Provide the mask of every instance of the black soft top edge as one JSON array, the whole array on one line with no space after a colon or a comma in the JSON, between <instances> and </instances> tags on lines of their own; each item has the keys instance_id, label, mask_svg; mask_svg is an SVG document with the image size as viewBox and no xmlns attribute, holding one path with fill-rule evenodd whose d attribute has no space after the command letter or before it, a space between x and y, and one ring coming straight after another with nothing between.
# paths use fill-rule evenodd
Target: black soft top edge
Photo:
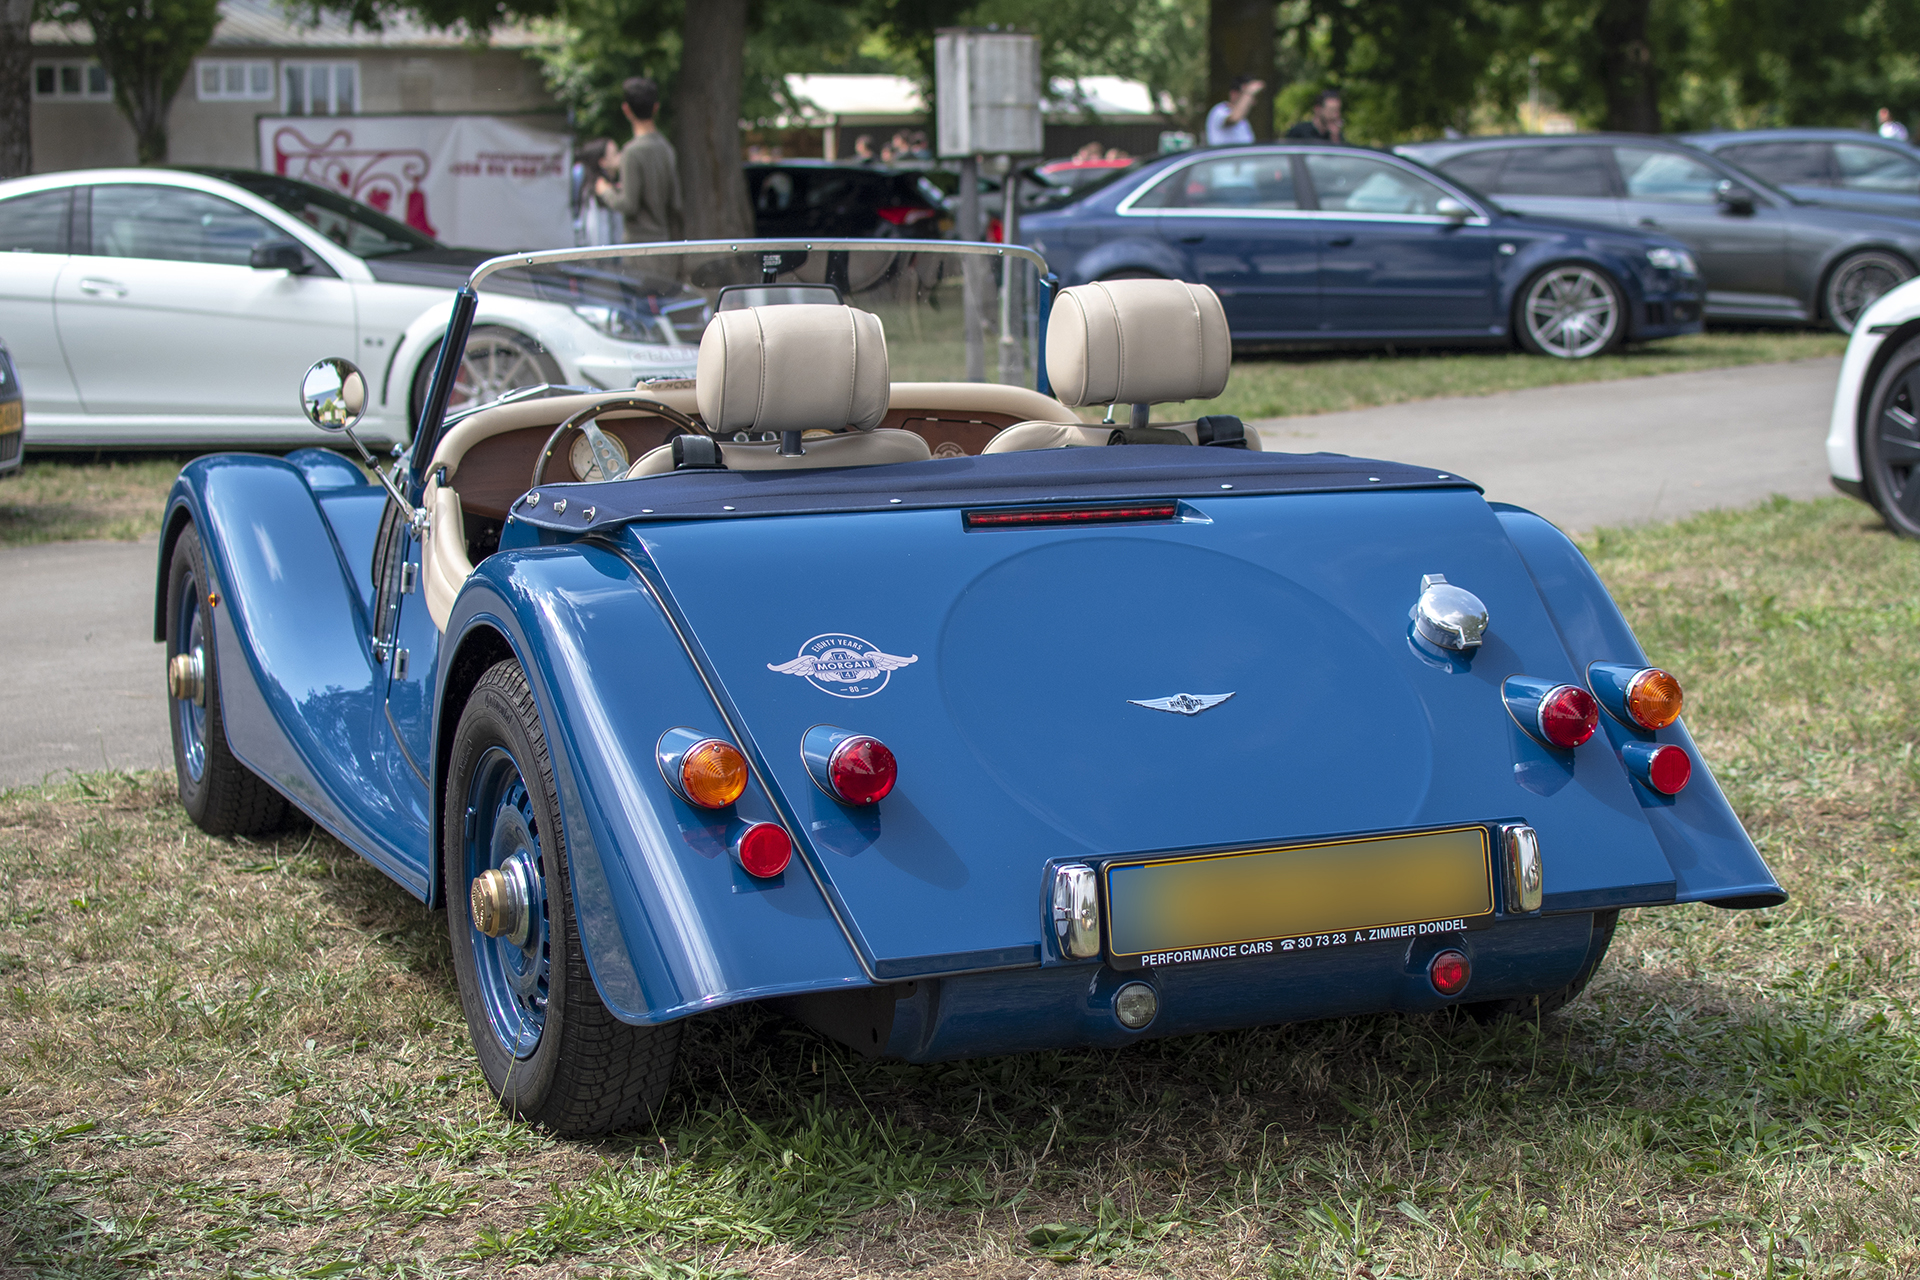
<instances>
[{"instance_id":1,"label":"black soft top edge","mask_svg":"<svg viewBox=\"0 0 1920 1280\"><path fill-rule=\"evenodd\" d=\"M515 502L510 518L555 534L598 531L629 523L1151 498L1186 498L1342 491L1467 488L1480 491L1471 481L1437 469L1326 453L1284 454L1177 445L1136 445L1099 448L1067 448L864 467L787 471L689 471L622 481L547 485Z\"/></svg>"}]
</instances>

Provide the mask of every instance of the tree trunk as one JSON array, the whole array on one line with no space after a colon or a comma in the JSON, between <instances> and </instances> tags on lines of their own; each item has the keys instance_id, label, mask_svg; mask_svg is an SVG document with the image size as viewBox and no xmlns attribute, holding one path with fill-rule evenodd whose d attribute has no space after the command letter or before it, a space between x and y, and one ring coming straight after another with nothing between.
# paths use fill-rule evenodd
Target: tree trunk
<instances>
[{"instance_id":1,"label":"tree trunk","mask_svg":"<svg viewBox=\"0 0 1920 1280\"><path fill-rule=\"evenodd\" d=\"M22 176L32 173L31 120L31 21L34 0L0 0L0 179Z\"/></svg>"},{"instance_id":2,"label":"tree trunk","mask_svg":"<svg viewBox=\"0 0 1920 1280\"><path fill-rule=\"evenodd\" d=\"M168 120L172 94L163 94L155 76L150 72L132 75L123 80L109 68L109 74L113 75L115 100L135 134L137 163L144 166L164 164L168 158Z\"/></svg>"},{"instance_id":3,"label":"tree trunk","mask_svg":"<svg viewBox=\"0 0 1920 1280\"><path fill-rule=\"evenodd\" d=\"M1275 33L1275 0L1211 0L1209 15L1209 98L1206 107L1225 100L1234 79L1244 75L1263 80L1267 86L1248 117L1258 141L1270 141L1274 135L1272 99L1276 86Z\"/></svg>"},{"instance_id":4,"label":"tree trunk","mask_svg":"<svg viewBox=\"0 0 1920 1280\"><path fill-rule=\"evenodd\" d=\"M750 236L754 228L742 171L739 122L747 23L747 0L692 0L685 9L683 50L675 99L676 144L683 191L685 235L690 239Z\"/></svg>"},{"instance_id":5,"label":"tree trunk","mask_svg":"<svg viewBox=\"0 0 1920 1280\"><path fill-rule=\"evenodd\" d=\"M1609 131L1654 134L1661 132L1658 92L1658 72L1653 60L1648 23L1651 0L1604 0L1594 26L1599 45L1606 114L1603 128Z\"/></svg>"}]
</instances>

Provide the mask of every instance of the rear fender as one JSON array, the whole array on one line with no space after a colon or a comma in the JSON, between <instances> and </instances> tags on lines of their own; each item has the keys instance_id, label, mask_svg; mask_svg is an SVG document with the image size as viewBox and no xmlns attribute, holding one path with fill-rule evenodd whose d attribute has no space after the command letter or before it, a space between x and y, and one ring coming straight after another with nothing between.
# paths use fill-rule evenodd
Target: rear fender
<instances>
[{"instance_id":1,"label":"rear fender","mask_svg":"<svg viewBox=\"0 0 1920 1280\"><path fill-rule=\"evenodd\" d=\"M1651 735L1630 730L1603 713L1600 720L1616 753L1630 741L1655 741L1683 746L1696 766L1688 786L1677 797L1663 797L1634 780L1633 791L1676 877L1676 902L1702 901L1729 908L1773 906L1787 899L1726 799L1682 722ZM1554 626L1581 670L1594 661L1631 661L1646 665L1646 656L1608 592L1578 548L1548 521L1518 507L1490 503L1529 570Z\"/></svg>"},{"instance_id":2,"label":"rear fender","mask_svg":"<svg viewBox=\"0 0 1920 1280\"><path fill-rule=\"evenodd\" d=\"M303 468L278 458L224 453L196 460L181 471L168 500L157 593L156 638L164 638L165 578L173 547L189 522L198 530L210 583L222 712L228 742L236 757L329 831L417 895L426 893L421 850L405 847L394 835L412 826L400 820L378 764L387 745L377 732L385 688L372 657L362 592Z\"/></svg>"},{"instance_id":3,"label":"rear fender","mask_svg":"<svg viewBox=\"0 0 1920 1280\"><path fill-rule=\"evenodd\" d=\"M498 553L484 561L465 585L450 615L440 679L436 800L445 809L443 778L459 716L464 655L510 652L529 678L548 743L560 802L579 933L598 991L610 1010L626 1022L650 1025L738 1001L867 985L870 981L800 854L781 876L763 881L747 874L730 854L731 837L745 821L784 822L756 769L741 800L728 811L699 810L675 796L660 773L655 750L662 732L676 725L735 741L692 660L656 601L622 558L602 546L584 543ZM442 822L462 820L449 809Z\"/></svg>"}]
</instances>

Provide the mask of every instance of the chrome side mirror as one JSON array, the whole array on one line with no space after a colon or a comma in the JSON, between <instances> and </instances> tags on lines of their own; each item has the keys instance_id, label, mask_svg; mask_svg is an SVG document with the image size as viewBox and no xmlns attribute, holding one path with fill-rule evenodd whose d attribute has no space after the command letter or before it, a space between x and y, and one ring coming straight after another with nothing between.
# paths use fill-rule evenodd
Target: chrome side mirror
<instances>
[{"instance_id":1,"label":"chrome side mirror","mask_svg":"<svg viewBox=\"0 0 1920 1280\"><path fill-rule=\"evenodd\" d=\"M349 432L364 418L367 400L365 375L350 361L341 357L329 357L313 364L302 379L301 404L306 417L314 425L324 430Z\"/></svg>"},{"instance_id":2,"label":"chrome side mirror","mask_svg":"<svg viewBox=\"0 0 1920 1280\"><path fill-rule=\"evenodd\" d=\"M409 527L416 541L423 539L428 523L428 511L413 508L395 482L400 463L394 463L393 473L384 472L352 429L364 419L367 403L367 385L364 375L352 362L342 357L328 357L313 364L302 379L301 404L306 417L315 426L328 431L345 433L360 453L367 467L380 481L393 501L410 512Z\"/></svg>"},{"instance_id":3,"label":"chrome side mirror","mask_svg":"<svg viewBox=\"0 0 1920 1280\"><path fill-rule=\"evenodd\" d=\"M1472 210L1464 203L1451 197L1442 197L1435 203L1435 213L1455 221L1463 221L1472 216Z\"/></svg>"}]
</instances>

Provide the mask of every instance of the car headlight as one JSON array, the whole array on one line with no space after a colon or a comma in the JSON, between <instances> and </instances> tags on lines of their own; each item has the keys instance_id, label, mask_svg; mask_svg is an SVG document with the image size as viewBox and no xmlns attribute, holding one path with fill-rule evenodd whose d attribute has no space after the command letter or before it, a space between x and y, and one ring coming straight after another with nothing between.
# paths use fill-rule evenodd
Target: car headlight
<instances>
[{"instance_id":1,"label":"car headlight","mask_svg":"<svg viewBox=\"0 0 1920 1280\"><path fill-rule=\"evenodd\" d=\"M1652 267L1662 270L1676 271L1686 275L1698 275L1698 269L1693 257L1687 250L1662 247L1654 247L1646 251L1646 259Z\"/></svg>"},{"instance_id":2,"label":"car headlight","mask_svg":"<svg viewBox=\"0 0 1920 1280\"><path fill-rule=\"evenodd\" d=\"M607 304L582 303L571 306L574 313L598 330L620 341L665 344L670 340L663 333L658 317L637 313L628 309Z\"/></svg>"}]
</instances>

